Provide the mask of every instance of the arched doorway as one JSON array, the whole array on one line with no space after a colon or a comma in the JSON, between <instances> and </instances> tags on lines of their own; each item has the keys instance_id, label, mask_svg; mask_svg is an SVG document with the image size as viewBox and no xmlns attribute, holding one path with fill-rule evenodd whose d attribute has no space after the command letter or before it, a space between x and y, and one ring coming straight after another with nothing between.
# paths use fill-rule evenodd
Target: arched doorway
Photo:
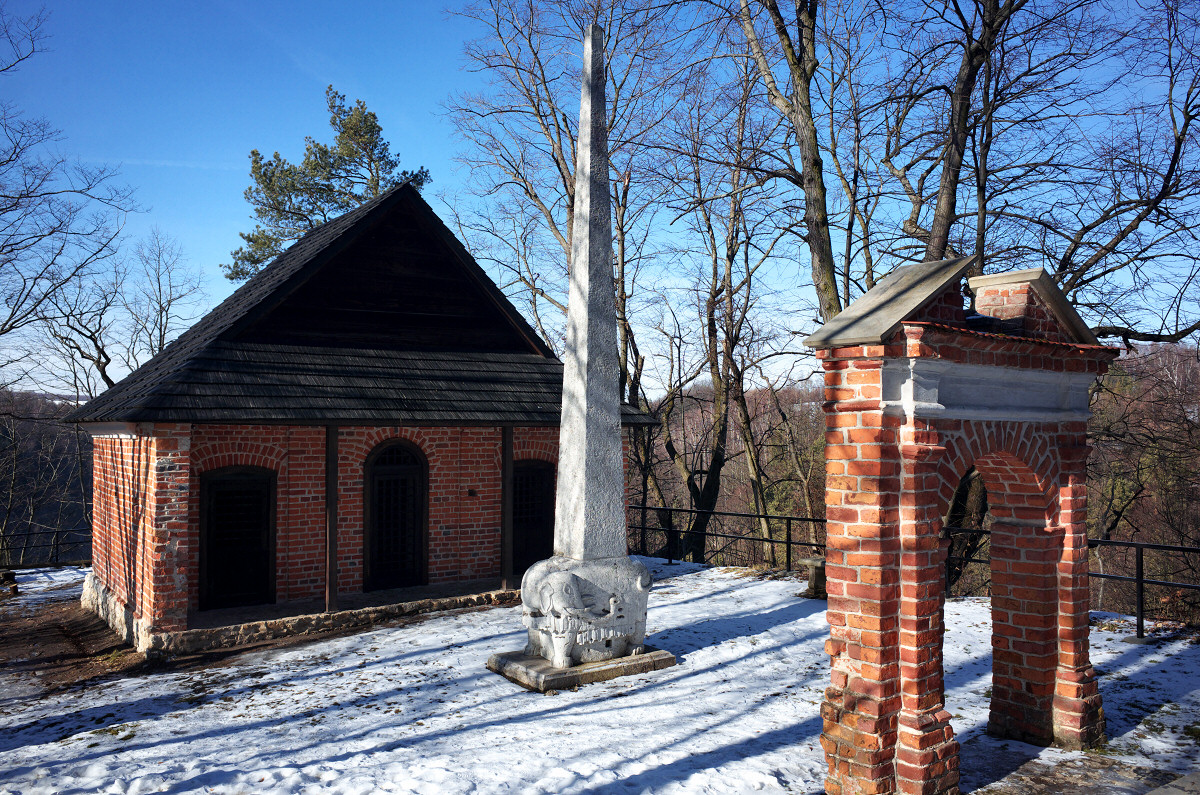
<instances>
[{"instance_id":1,"label":"arched doorway","mask_svg":"<svg viewBox=\"0 0 1200 795\"><path fill-rule=\"evenodd\" d=\"M199 609L204 610L271 603L275 600L275 474L272 470L256 467L226 467L200 475L200 570Z\"/></svg>"},{"instance_id":2,"label":"arched doorway","mask_svg":"<svg viewBox=\"0 0 1200 795\"><path fill-rule=\"evenodd\" d=\"M513 464L513 574L519 578L530 565L553 555L554 536L555 484L555 465L549 462L538 460L525 460Z\"/></svg>"},{"instance_id":3,"label":"arched doorway","mask_svg":"<svg viewBox=\"0 0 1200 795\"><path fill-rule=\"evenodd\" d=\"M427 581L427 517L428 483L427 464L420 450L407 442L395 441L380 446L368 457L365 468L364 523L365 528L364 591L424 585Z\"/></svg>"}]
</instances>

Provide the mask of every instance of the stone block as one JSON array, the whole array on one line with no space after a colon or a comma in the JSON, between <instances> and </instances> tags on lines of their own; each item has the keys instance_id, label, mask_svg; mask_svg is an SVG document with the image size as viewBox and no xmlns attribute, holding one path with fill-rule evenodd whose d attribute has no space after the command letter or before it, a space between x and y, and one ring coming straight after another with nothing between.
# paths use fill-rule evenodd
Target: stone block
<instances>
[{"instance_id":1,"label":"stone block","mask_svg":"<svg viewBox=\"0 0 1200 795\"><path fill-rule=\"evenodd\" d=\"M622 676L646 673L676 665L675 656L667 651L647 646L642 653L603 661L574 665L568 668L556 668L543 657L527 655L522 651L517 651L493 654L486 663L488 669L527 689L538 692L556 691L576 688L582 685L610 680Z\"/></svg>"}]
</instances>

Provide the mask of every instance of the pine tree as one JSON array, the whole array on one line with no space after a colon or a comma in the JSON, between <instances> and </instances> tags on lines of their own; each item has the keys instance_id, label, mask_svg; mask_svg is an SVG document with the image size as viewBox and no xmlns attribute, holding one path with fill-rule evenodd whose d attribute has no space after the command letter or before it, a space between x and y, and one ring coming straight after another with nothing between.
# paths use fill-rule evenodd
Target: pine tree
<instances>
[{"instance_id":1,"label":"pine tree","mask_svg":"<svg viewBox=\"0 0 1200 795\"><path fill-rule=\"evenodd\" d=\"M376 115L360 99L347 107L345 95L336 92L331 84L325 91L331 127L337 135L330 145L306 136L304 159L298 164L290 163L277 152L268 160L256 149L250 153L252 185L245 190L245 198L251 204L258 223L250 233L239 233L245 244L232 252L232 262L221 266L229 280L242 281L253 275L291 243L318 226L376 197L397 184L409 182L419 189L430 181L429 171L422 166L414 171L399 170L399 159L391 154Z\"/></svg>"}]
</instances>

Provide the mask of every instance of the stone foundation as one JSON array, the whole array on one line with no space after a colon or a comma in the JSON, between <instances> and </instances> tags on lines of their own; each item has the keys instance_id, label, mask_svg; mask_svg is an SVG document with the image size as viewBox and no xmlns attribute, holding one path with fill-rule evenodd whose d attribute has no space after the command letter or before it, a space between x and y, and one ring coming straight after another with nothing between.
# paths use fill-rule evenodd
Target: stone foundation
<instances>
[{"instance_id":1,"label":"stone foundation","mask_svg":"<svg viewBox=\"0 0 1200 795\"><path fill-rule=\"evenodd\" d=\"M104 621L123 641L141 652L145 652L150 648L153 635L147 622L134 616L133 611L111 590L104 585L94 573L88 572L84 581L81 602L83 608L95 614Z\"/></svg>"},{"instance_id":2,"label":"stone foundation","mask_svg":"<svg viewBox=\"0 0 1200 795\"><path fill-rule=\"evenodd\" d=\"M316 634L333 630L369 626L395 618L486 605L513 605L519 603L519 592L512 590L500 590L467 595L423 599L400 603L327 613L317 613L210 628L192 629L169 632L153 632L90 573L85 581L81 606L101 617L127 643L150 656L189 653L261 642L292 636Z\"/></svg>"}]
</instances>

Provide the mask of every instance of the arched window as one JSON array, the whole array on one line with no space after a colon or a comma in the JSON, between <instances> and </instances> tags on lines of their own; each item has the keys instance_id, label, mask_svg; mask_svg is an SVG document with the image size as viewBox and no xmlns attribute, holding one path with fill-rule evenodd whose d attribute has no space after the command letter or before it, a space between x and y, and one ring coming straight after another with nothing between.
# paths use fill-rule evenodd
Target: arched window
<instances>
[{"instance_id":1,"label":"arched window","mask_svg":"<svg viewBox=\"0 0 1200 795\"><path fill-rule=\"evenodd\" d=\"M275 602L275 472L262 467L223 467L200 475L200 571L199 608L203 610L271 603Z\"/></svg>"},{"instance_id":2,"label":"arched window","mask_svg":"<svg viewBox=\"0 0 1200 795\"><path fill-rule=\"evenodd\" d=\"M418 448L404 441L388 441L376 448L367 458L364 477L364 525L365 529L364 590L375 590L427 584L427 536L428 468L424 456Z\"/></svg>"}]
</instances>

